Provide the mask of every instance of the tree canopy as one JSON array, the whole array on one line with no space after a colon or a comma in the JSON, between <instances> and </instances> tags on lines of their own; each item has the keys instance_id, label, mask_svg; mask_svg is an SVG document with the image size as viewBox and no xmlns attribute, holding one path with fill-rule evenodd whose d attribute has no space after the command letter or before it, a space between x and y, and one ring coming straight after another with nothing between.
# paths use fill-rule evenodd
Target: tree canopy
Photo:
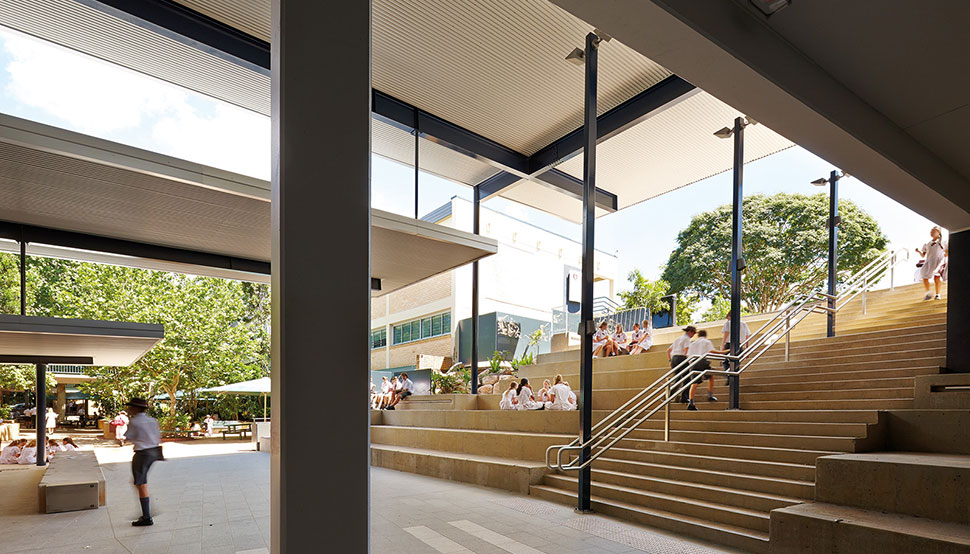
<instances>
[{"instance_id":1,"label":"tree canopy","mask_svg":"<svg viewBox=\"0 0 970 554\"><path fill-rule=\"evenodd\" d=\"M647 307L653 315L669 309L669 305L660 299L670 294L670 285L662 279L652 281L643 276L639 269L635 269L628 274L628 280L632 287L630 291L619 291L618 296L624 301L624 308L634 308ZM676 324L685 325L692 322L693 312L696 311L699 299L696 294L682 294L678 297L677 305Z\"/></svg>"},{"instance_id":2,"label":"tree canopy","mask_svg":"<svg viewBox=\"0 0 970 554\"><path fill-rule=\"evenodd\" d=\"M771 196L753 195L743 200L743 252L747 267L742 276L742 302L753 313L775 310L800 291L803 282L822 283L827 272L825 261L828 245L828 194L807 195L782 193ZM694 293L714 301L730 297L730 277L728 269L731 240L731 205L724 205L714 210L698 214L677 237L677 247L671 254L661 278L670 284L670 292ZM858 270L885 251L887 240L874 219L850 200L841 200L839 210L842 221L839 227L838 269L840 278L844 278Z\"/></svg>"}]
</instances>

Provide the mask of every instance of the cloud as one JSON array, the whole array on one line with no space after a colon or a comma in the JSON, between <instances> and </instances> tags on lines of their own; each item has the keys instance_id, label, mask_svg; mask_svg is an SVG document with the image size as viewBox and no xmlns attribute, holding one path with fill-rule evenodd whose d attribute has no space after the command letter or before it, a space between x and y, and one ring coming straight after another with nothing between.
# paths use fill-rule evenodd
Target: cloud
<instances>
[{"instance_id":1,"label":"cloud","mask_svg":"<svg viewBox=\"0 0 970 554\"><path fill-rule=\"evenodd\" d=\"M270 118L93 57L9 30L0 29L3 50L9 55L4 90L9 101L0 107L5 112L49 124L208 165L269 180L271 139Z\"/></svg>"}]
</instances>

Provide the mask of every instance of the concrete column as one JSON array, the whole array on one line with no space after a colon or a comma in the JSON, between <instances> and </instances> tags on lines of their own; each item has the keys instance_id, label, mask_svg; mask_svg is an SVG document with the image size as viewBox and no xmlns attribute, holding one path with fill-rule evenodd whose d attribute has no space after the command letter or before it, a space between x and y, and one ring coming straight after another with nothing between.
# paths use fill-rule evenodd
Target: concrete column
<instances>
[{"instance_id":1,"label":"concrete column","mask_svg":"<svg viewBox=\"0 0 970 554\"><path fill-rule=\"evenodd\" d=\"M950 372L970 373L970 280L970 230L949 234L948 280L947 285L946 370Z\"/></svg>"},{"instance_id":2,"label":"concrete column","mask_svg":"<svg viewBox=\"0 0 970 554\"><path fill-rule=\"evenodd\" d=\"M272 0L272 364L271 547L272 553L327 551L355 554L369 551L369 413L365 385L369 377L370 283L370 1L316 2L301 0ZM320 394L338 381L346 384L342 388L359 394L337 394L320 403ZM318 433L322 440L307 440Z\"/></svg>"},{"instance_id":3,"label":"concrete column","mask_svg":"<svg viewBox=\"0 0 970 554\"><path fill-rule=\"evenodd\" d=\"M56 391L55 410L58 414L58 422L62 421L66 415L66 384L56 384Z\"/></svg>"}]
</instances>

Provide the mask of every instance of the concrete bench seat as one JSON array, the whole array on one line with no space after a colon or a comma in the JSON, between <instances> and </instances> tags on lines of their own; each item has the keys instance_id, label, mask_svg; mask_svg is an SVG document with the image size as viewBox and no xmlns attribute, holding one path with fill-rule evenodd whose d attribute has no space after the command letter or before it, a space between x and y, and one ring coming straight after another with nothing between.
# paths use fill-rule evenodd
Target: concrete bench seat
<instances>
[{"instance_id":1,"label":"concrete bench seat","mask_svg":"<svg viewBox=\"0 0 970 554\"><path fill-rule=\"evenodd\" d=\"M105 487L105 479L94 451L74 451L72 452L59 452L52 458L38 486L38 504L40 513L54 513L98 508L106 504Z\"/></svg>"}]
</instances>

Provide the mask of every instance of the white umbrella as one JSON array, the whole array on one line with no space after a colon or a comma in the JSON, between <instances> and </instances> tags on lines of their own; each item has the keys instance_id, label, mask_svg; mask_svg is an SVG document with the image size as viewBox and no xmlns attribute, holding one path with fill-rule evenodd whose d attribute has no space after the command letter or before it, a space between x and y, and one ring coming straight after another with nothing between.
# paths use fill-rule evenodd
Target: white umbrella
<instances>
[{"instance_id":1,"label":"white umbrella","mask_svg":"<svg viewBox=\"0 0 970 554\"><path fill-rule=\"evenodd\" d=\"M199 392L204 392L222 394L251 395L262 395L264 400L264 419L266 419L266 402L267 396L271 391L271 380L268 376L262 378L205 389L200 389Z\"/></svg>"}]
</instances>

